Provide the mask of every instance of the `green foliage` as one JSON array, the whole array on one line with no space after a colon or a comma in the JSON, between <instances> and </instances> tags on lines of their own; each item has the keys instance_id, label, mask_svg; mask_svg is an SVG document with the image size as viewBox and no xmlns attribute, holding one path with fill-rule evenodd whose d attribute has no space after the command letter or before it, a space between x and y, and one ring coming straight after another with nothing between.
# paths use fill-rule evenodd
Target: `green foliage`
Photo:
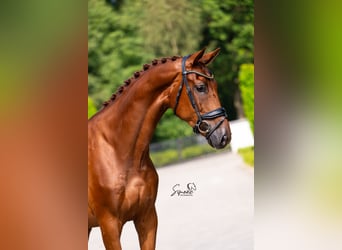
<instances>
[{"instance_id":1,"label":"green foliage","mask_svg":"<svg viewBox=\"0 0 342 250\"><path fill-rule=\"evenodd\" d=\"M238 152L242 157L245 163L251 166L254 166L254 147L246 147L248 148L243 148L238 150Z\"/></svg>"},{"instance_id":2,"label":"green foliage","mask_svg":"<svg viewBox=\"0 0 342 250\"><path fill-rule=\"evenodd\" d=\"M143 12L139 11L141 15L139 23L139 34L145 38L144 41L145 49L158 57L168 55L188 54L198 47L198 43L201 39L202 24L201 23L201 9L198 1L193 1L175 0L171 1L165 0L146 0L143 5Z\"/></svg>"},{"instance_id":3,"label":"green foliage","mask_svg":"<svg viewBox=\"0 0 342 250\"><path fill-rule=\"evenodd\" d=\"M89 96L88 99L88 119L92 116L97 112L96 108L91 98Z\"/></svg>"},{"instance_id":4,"label":"green foliage","mask_svg":"<svg viewBox=\"0 0 342 250\"><path fill-rule=\"evenodd\" d=\"M243 102L243 106L244 110L246 116L249 121L251 128L254 134L254 65L252 64L242 64L240 68L239 76L240 88Z\"/></svg>"},{"instance_id":5,"label":"green foliage","mask_svg":"<svg viewBox=\"0 0 342 250\"><path fill-rule=\"evenodd\" d=\"M176 117L171 109L168 109L165 113L163 117L157 126L156 130L154 134L153 142L166 140L168 139L172 139L189 136L193 134L192 128L186 123L182 121L177 117Z\"/></svg>"},{"instance_id":6,"label":"green foliage","mask_svg":"<svg viewBox=\"0 0 342 250\"><path fill-rule=\"evenodd\" d=\"M143 47L143 38L137 35L137 29L138 21L128 19L124 10L115 10L108 4L104 1L89 0L88 9L88 88L89 94L93 99L98 108L101 103L109 98L112 92L120 86L124 80L131 76L133 72L141 68L141 66L152 55L145 55Z\"/></svg>"},{"instance_id":7,"label":"green foliage","mask_svg":"<svg viewBox=\"0 0 342 250\"><path fill-rule=\"evenodd\" d=\"M202 11L202 19L204 23L203 32L204 36L200 47L208 45L210 49L221 47L221 53L213 63L212 68L214 69L215 77L218 83L219 94L222 104L226 109L230 120L237 119L237 113L234 104L234 97L237 91L237 82L239 66L245 63L253 63L254 59L254 4L253 0L201 0Z\"/></svg>"}]
</instances>

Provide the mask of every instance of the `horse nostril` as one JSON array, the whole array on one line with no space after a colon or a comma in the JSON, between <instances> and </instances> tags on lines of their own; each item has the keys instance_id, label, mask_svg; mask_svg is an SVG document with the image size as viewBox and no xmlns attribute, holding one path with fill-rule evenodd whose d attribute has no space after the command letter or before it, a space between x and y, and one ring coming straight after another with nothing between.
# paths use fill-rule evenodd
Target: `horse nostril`
<instances>
[{"instance_id":1,"label":"horse nostril","mask_svg":"<svg viewBox=\"0 0 342 250\"><path fill-rule=\"evenodd\" d=\"M222 138L220 144L223 146L225 146L227 142L228 137L226 136L228 135L226 135L222 136Z\"/></svg>"}]
</instances>

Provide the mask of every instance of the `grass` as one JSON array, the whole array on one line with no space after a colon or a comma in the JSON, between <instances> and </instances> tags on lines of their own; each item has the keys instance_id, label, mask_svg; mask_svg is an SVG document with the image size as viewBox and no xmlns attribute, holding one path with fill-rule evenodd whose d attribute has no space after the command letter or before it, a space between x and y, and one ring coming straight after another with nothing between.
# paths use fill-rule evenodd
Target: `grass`
<instances>
[{"instance_id":1,"label":"grass","mask_svg":"<svg viewBox=\"0 0 342 250\"><path fill-rule=\"evenodd\" d=\"M242 157L245 163L253 167L254 167L254 147L248 147L246 148L242 148L238 150L238 152Z\"/></svg>"},{"instance_id":2,"label":"grass","mask_svg":"<svg viewBox=\"0 0 342 250\"><path fill-rule=\"evenodd\" d=\"M186 147L179 151L176 149L169 149L164 151L158 152L151 152L151 158L154 164L158 167L185 160L210 153L217 152L217 150L213 148L206 144L203 144L199 145L195 145Z\"/></svg>"},{"instance_id":3,"label":"grass","mask_svg":"<svg viewBox=\"0 0 342 250\"><path fill-rule=\"evenodd\" d=\"M217 151L216 150L209 146L205 144L206 145L198 145L190 146L184 149L183 148L182 155L182 159L187 159L191 158L205 154L213 152Z\"/></svg>"},{"instance_id":4,"label":"grass","mask_svg":"<svg viewBox=\"0 0 342 250\"><path fill-rule=\"evenodd\" d=\"M179 155L176 149L170 149L163 151L159 152L155 152L150 154L152 160L156 167L157 166L161 166L169 164L175 162L177 162L179 158Z\"/></svg>"}]
</instances>

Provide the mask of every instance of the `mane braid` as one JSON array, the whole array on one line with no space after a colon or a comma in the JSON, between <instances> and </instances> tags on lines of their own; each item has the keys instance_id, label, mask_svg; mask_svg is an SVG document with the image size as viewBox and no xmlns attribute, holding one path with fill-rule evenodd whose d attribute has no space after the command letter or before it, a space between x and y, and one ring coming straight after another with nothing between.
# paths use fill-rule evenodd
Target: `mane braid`
<instances>
[{"instance_id":1,"label":"mane braid","mask_svg":"<svg viewBox=\"0 0 342 250\"><path fill-rule=\"evenodd\" d=\"M159 59L161 60L156 59L152 60L151 64L144 64L143 66L143 70L135 72L132 77L124 81L124 84L119 87L115 93L113 93L109 100L106 101L102 103L103 108L107 107L109 104L116 100L119 95L123 93L126 88L130 86L130 84L135 82L142 74L150 68L161 63L163 64L167 62L168 60L175 61L180 58L182 57L180 56L174 56L170 57L166 57Z\"/></svg>"}]
</instances>

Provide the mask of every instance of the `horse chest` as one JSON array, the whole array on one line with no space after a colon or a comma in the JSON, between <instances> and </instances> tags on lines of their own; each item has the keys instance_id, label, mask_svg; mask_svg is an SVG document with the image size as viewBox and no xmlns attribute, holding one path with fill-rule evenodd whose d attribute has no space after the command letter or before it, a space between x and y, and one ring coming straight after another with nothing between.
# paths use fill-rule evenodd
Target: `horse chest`
<instances>
[{"instance_id":1,"label":"horse chest","mask_svg":"<svg viewBox=\"0 0 342 250\"><path fill-rule=\"evenodd\" d=\"M133 178L127 181L126 185L117 185L110 191L106 193L107 204L111 211L113 215L119 218L123 221L127 221L132 220L137 216L153 207L157 193L156 188L151 188L143 179L139 178Z\"/></svg>"},{"instance_id":2,"label":"horse chest","mask_svg":"<svg viewBox=\"0 0 342 250\"><path fill-rule=\"evenodd\" d=\"M122 205L122 211L126 211L128 215L129 214L133 214L131 215L134 216L132 211L143 211L148 209L153 206L156 198L157 190L154 184L152 187L148 182L141 178L135 178L128 183L125 189L124 195L124 199Z\"/></svg>"}]
</instances>

